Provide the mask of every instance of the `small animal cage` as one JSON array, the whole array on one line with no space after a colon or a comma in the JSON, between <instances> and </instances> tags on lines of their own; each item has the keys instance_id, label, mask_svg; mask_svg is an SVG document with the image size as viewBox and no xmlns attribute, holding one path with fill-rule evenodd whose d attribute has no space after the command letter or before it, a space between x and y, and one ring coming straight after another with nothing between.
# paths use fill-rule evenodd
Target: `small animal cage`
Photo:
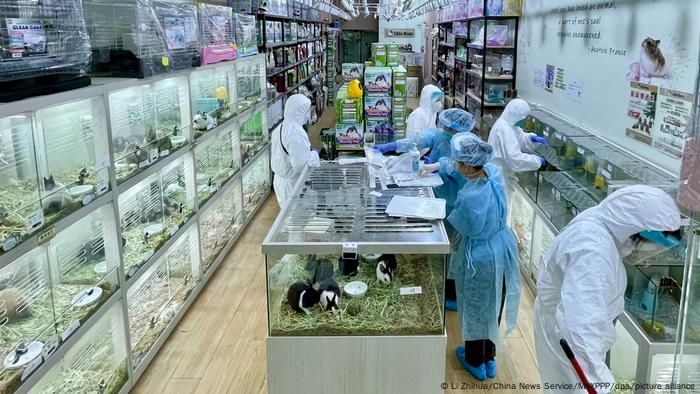
<instances>
[{"instance_id":1,"label":"small animal cage","mask_svg":"<svg viewBox=\"0 0 700 394\"><path fill-rule=\"evenodd\" d=\"M204 3L198 3L198 10L202 45L201 52L201 64L210 64L235 59L237 55L236 46L232 24L232 9L228 7L222 6L212 5Z\"/></svg>"}]
</instances>

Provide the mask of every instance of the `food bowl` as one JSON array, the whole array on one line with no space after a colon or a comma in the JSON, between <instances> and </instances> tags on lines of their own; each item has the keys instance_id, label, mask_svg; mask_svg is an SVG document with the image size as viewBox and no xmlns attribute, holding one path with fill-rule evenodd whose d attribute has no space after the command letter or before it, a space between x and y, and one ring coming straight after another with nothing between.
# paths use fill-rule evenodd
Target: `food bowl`
<instances>
[{"instance_id":1,"label":"food bowl","mask_svg":"<svg viewBox=\"0 0 700 394\"><path fill-rule=\"evenodd\" d=\"M78 186L72 187L68 189L68 191L72 198L79 198L88 193L92 192L95 186L91 185L80 185Z\"/></svg>"},{"instance_id":2,"label":"food bowl","mask_svg":"<svg viewBox=\"0 0 700 394\"><path fill-rule=\"evenodd\" d=\"M108 270L108 269L106 261L101 261L95 265L93 269L96 274L101 274L99 275L106 274Z\"/></svg>"},{"instance_id":3,"label":"food bowl","mask_svg":"<svg viewBox=\"0 0 700 394\"><path fill-rule=\"evenodd\" d=\"M144 231L144 235L146 235L150 237L161 234L164 230L164 225L161 223L156 223L145 228Z\"/></svg>"},{"instance_id":4,"label":"food bowl","mask_svg":"<svg viewBox=\"0 0 700 394\"><path fill-rule=\"evenodd\" d=\"M185 136L177 135L175 136L170 136L171 143L174 145L178 146L183 145L187 142L187 138Z\"/></svg>"},{"instance_id":5,"label":"food bowl","mask_svg":"<svg viewBox=\"0 0 700 394\"><path fill-rule=\"evenodd\" d=\"M364 260L368 262L372 262L373 263L378 261L382 255L380 254L362 254L363 261Z\"/></svg>"},{"instance_id":6,"label":"food bowl","mask_svg":"<svg viewBox=\"0 0 700 394\"><path fill-rule=\"evenodd\" d=\"M82 291L74 297L73 296L72 302L73 306L77 308L84 308L94 304L99 300L102 294L102 288L96 286L88 288Z\"/></svg>"},{"instance_id":7,"label":"food bowl","mask_svg":"<svg viewBox=\"0 0 700 394\"><path fill-rule=\"evenodd\" d=\"M344 287L344 291L349 297L354 298L360 298L364 296L367 292L368 288L367 284L361 281L354 281L347 283Z\"/></svg>"}]
</instances>

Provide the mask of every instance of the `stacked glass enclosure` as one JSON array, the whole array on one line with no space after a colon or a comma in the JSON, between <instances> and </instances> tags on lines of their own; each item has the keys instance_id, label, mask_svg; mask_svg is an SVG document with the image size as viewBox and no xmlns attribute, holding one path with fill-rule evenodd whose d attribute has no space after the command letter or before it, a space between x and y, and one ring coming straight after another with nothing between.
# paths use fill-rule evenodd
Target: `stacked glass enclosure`
<instances>
[{"instance_id":1,"label":"stacked glass enclosure","mask_svg":"<svg viewBox=\"0 0 700 394\"><path fill-rule=\"evenodd\" d=\"M272 176L270 168L269 152L260 156L243 171L243 209L246 218L250 216L266 195L271 186L272 180Z\"/></svg>"},{"instance_id":2,"label":"stacked glass enclosure","mask_svg":"<svg viewBox=\"0 0 700 394\"><path fill-rule=\"evenodd\" d=\"M241 150L240 155L242 164L244 165L251 161L260 150L265 147L269 139L267 123L267 109L263 106L259 106L255 112L243 117L240 122L240 130Z\"/></svg>"},{"instance_id":3,"label":"stacked glass enclosure","mask_svg":"<svg viewBox=\"0 0 700 394\"><path fill-rule=\"evenodd\" d=\"M221 197L209 204L199 215L199 225L201 237L202 259L202 272L206 273L213 264L220 253L236 235L240 229L244 219L242 200L241 184L237 182L231 182L223 191Z\"/></svg>"},{"instance_id":4,"label":"stacked glass enclosure","mask_svg":"<svg viewBox=\"0 0 700 394\"><path fill-rule=\"evenodd\" d=\"M238 77L233 63L223 63L214 67L209 67L194 71L190 77L190 86L192 106L194 138L197 138L234 117L238 109L236 104L236 82Z\"/></svg>"},{"instance_id":5,"label":"stacked glass enclosure","mask_svg":"<svg viewBox=\"0 0 700 394\"><path fill-rule=\"evenodd\" d=\"M196 166L197 201L200 207L217 191L223 187L232 177L238 173L241 167L241 162L239 144L239 134L237 125L234 124L219 130L214 138L210 139L195 147Z\"/></svg>"},{"instance_id":6,"label":"stacked glass enclosure","mask_svg":"<svg viewBox=\"0 0 700 394\"><path fill-rule=\"evenodd\" d=\"M548 164L543 170L517 176L517 186L511 196L511 213L509 221L518 241L522 271L529 285L534 289L545 251L556 235L580 213L597 204L611 193L628 185L641 184L658 187L675 196L678 181L668 174L579 127L556 116L541 108L536 108L524 123L524 130L549 138L550 146L538 147L538 153L547 159ZM694 259L690 248L695 240L696 221L690 220L690 226L682 227L682 241L678 246L657 255L634 254L626 257L627 287L625 294L625 311L617 323L618 339L610 354L609 365L618 382L657 383L663 384L678 383L684 366L686 383L693 381L686 367L700 365L700 316L689 308L699 285L694 277L692 267ZM685 350L685 359L681 362L678 354Z\"/></svg>"}]
</instances>

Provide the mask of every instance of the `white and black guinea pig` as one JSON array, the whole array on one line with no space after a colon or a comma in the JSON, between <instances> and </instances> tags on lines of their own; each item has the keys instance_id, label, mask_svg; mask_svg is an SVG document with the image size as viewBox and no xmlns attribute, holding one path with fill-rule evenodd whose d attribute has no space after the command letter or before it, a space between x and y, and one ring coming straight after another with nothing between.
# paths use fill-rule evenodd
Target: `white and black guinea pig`
<instances>
[{"instance_id":1,"label":"white and black guinea pig","mask_svg":"<svg viewBox=\"0 0 700 394\"><path fill-rule=\"evenodd\" d=\"M320 283L319 293L320 291L320 303L322 307L325 311L332 311L339 308L338 304L340 300L340 289L336 281L332 277L328 277Z\"/></svg>"},{"instance_id":2,"label":"white and black guinea pig","mask_svg":"<svg viewBox=\"0 0 700 394\"><path fill-rule=\"evenodd\" d=\"M302 282L293 283L288 290L287 296L287 300L290 305L295 311L300 312L311 313L310 308L319 303L319 293L309 284Z\"/></svg>"},{"instance_id":3,"label":"white and black guinea pig","mask_svg":"<svg viewBox=\"0 0 700 394\"><path fill-rule=\"evenodd\" d=\"M391 254L383 254L380 258L377 264L376 271L377 280L381 283L386 284L390 284L394 278L394 273L397 268L397 261L395 255Z\"/></svg>"},{"instance_id":4,"label":"white and black guinea pig","mask_svg":"<svg viewBox=\"0 0 700 394\"><path fill-rule=\"evenodd\" d=\"M341 275L346 276L353 276L357 275L358 271L359 259L345 259L341 257L339 259L339 268L338 270Z\"/></svg>"}]
</instances>

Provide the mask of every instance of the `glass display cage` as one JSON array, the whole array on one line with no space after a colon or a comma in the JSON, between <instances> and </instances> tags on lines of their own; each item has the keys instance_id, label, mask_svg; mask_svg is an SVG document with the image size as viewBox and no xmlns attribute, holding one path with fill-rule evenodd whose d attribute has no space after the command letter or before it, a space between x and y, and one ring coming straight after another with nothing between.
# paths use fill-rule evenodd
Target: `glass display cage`
<instances>
[{"instance_id":1,"label":"glass display cage","mask_svg":"<svg viewBox=\"0 0 700 394\"><path fill-rule=\"evenodd\" d=\"M0 119L0 247L2 253L12 250L27 237L44 226L45 220L39 196L39 181L34 150L34 138L32 117L28 112Z\"/></svg>"},{"instance_id":2,"label":"glass display cage","mask_svg":"<svg viewBox=\"0 0 700 394\"><path fill-rule=\"evenodd\" d=\"M232 9L226 6L222 6L198 2L197 5L202 46L201 51L201 61L202 65L216 63L236 59L237 55L236 43L234 38Z\"/></svg>"},{"instance_id":3,"label":"glass display cage","mask_svg":"<svg viewBox=\"0 0 700 394\"><path fill-rule=\"evenodd\" d=\"M543 220L539 216L535 216L533 229L531 261L520 263L528 268L523 272L530 276L532 284L536 284L539 272L546 252L556 236L556 229L550 227L550 224Z\"/></svg>"},{"instance_id":4,"label":"glass display cage","mask_svg":"<svg viewBox=\"0 0 700 394\"><path fill-rule=\"evenodd\" d=\"M150 0L128 0L121 2L115 2L111 0L84 0L85 16L92 47L91 70L92 75L122 77L145 77L188 68L199 65L200 37L195 3L191 0L162 1Z\"/></svg>"},{"instance_id":5,"label":"glass display cage","mask_svg":"<svg viewBox=\"0 0 700 394\"><path fill-rule=\"evenodd\" d=\"M199 217L199 228L201 240L201 262L202 262L201 273L206 273L213 264L221 252L232 239L236 236L242 225L244 216L243 213L241 183L233 181L226 186L221 196L216 198L205 210L200 212Z\"/></svg>"},{"instance_id":6,"label":"glass display cage","mask_svg":"<svg viewBox=\"0 0 700 394\"><path fill-rule=\"evenodd\" d=\"M141 172L149 166L187 145L191 138L191 118L189 104L189 96L186 77L175 77L158 81L152 84L145 84L109 93L110 116L112 135L112 146L117 183L120 183Z\"/></svg>"},{"instance_id":7,"label":"glass display cage","mask_svg":"<svg viewBox=\"0 0 700 394\"><path fill-rule=\"evenodd\" d=\"M82 206L87 205L109 190L109 159L106 117L103 102L99 96L91 99L75 101L38 110L35 116L35 127L34 148L39 179L39 193L46 225L50 225Z\"/></svg>"},{"instance_id":8,"label":"glass display cage","mask_svg":"<svg viewBox=\"0 0 700 394\"><path fill-rule=\"evenodd\" d=\"M131 340L131 347L132 367L137 368L154 345L162 333L178 313L199 280L199 239L196 225L181 236L173 246L140 277L129 289L127 293L129 324L129 332Z\"/></svg>"},{"instance_id":9,"label":"glass display cage","mask_svg":"<svg viewBox=\"0 0 700 394\"><path fill-rule=\"evenodd\" d=\"M539 181L536 202L539 207L556 229L561 230L576 216L584 210L597 205L597 202L590 196L586 190L582 188L563 172L555 172L541 171L538 173Z\"/></svg>"},{"instance_id":10,"label":"glass display cage","mask_svg":"<svg viewBox=\"0 0 700 394\"><path fill-rule=\"evenodd\" d=\"M194 154L196 158L196 175L197 201L200 208L220 189L226 185L228 181L236 175L240 171L241 165L241 159L239 145L239 133L236 125L232 125L228 127L221 129L216 136L195 147Z\"/></svg>"},{"instance_id":11,"label":"glass display cage","mask_svg":"<svg viewBox=\"0 0 700 394\"><path fill-rule=\"evenodd\" d=\"M192 125L194 132L194 137L196 138L224 123L235 116L237 112L236 97L236 70L234 64L225 62L213 67L209 67L193 71L190 75L191 104L193 117Z\"/></svg>"},{"instance_id":12,"label":"glass display cage","mask_svg":"<svg viewBox=\"0 0 700 394\"><path fill-rule=\"evenodd\" d=\"M13 0L1 0L0 5L0 83L3 88L0 94L0 102L9 102L40 94L44 94L86 86L91 83L87 74L91 51L82 4L80 0L53 1L49 2Z\"/></svg>"},{"instance_id":13,"label":"glass display cage","mask_svg":"<svg viewBox=\"0 0 700 394\"><path fill-rule=\"evenodd\" d=\"M533 224L535 216L535 208L532 206L528 197L523 194L519 188L514 188L510 195L509 218L509 224L515 235L519 253L519 257L521 264L526 264L531 260L532 244Z\"/></svg>"},{"instance_id":14,"label":"glass display cage","mask_svg":"<svg viewBox=\"0 0 700 394\"><path fill-rule=\"evenodd\" d=\"M155 173L118 196L122 247L122 262L126 277L130 278L160 249L171 236L170 232L165 228L163 206L163 195L159 175Z\"/></svg>"},{"instance_id":15,"label":"glass display cage","mask_svg":"<svg viewBox=\"0 0 700 394\"><path fill-rule=\"evenodd\" d=\"M236 62L237 92L237 104L239 113L260 103L266 99L267 89L265 61L264 54L247 59L243 59Z\"/></svg>"},{"instance_id":16,"label":"glass display cage","mask_svg":"<svg viewBox=\"0 0 700 394\"><path fill-rule=\"evenodd\" d=\"M267 112L266 108L261 106L256 112L248 115L240 120L240 152L241 162L244 166L251 161L267 144L269 139L269 133L267 125Z\"/></svg>"},{"instance_id":17,"label":"glass display cage","mask_svg":"<svg viewBox=\"0 0 700 394\"><path fill-rule=\"evenodd\" d=\"M185 225L194 214L196 193L194 176L195 177L193 158L191 154L187 154L166 166L160 172L161 186L163 193L163 212L165 229L169 232L172 237L179 229Z\"/></svg>"},{"instance_id":18,"label":"glass display cage","mask_svg":"<svg viewBox=\"0 0 700 394\"><path fill-rule=\"evenodd\" d=\"M77 341L75 345L70 348L62 359L53 366L45 376L34 386L28 391L32 394L58 394L91 393L118 394L127 382L129 375L126 359L127 355L123 316L121 305L117 303L113 306Z\"/></svg>"},{"instance_id":19,"label":"glass display cage","mask_svg":"<svg viewBox=\"0 0 700 394\"><path fill-rule=\"evenodd\" d=\"M390 217L384 212L393 196L432 197L432 188L406 188L382 190L380 198L370 193L366 164L343 166L325 161L320 167L306 167L290 201L282 210L263 243L266 265L268 292L269 336L314 336L318 337L341 336L438 336L444 334L444 287L446 259L450 249L446 231L441 221ZM342 290L337 304L343 319L319 306L308 307L308 313L297 312L289 290L294 284L315 282L315 266L330 265L330 274ZM378 258L383 254L396 256L397 268L389 284L379 283L377 275ZM347 283L360 281L366 285L366 294L356 298L346 295Z\"/></svg>"},{"instance_id":20,"label":"glass display cage","mask_svg":"<svg viewBox=\"0 0 700 394\"><path fill-rule=\"evenodd\" d=\"M262 201L267 195L271 187L272 179L269 150L259 155L253 163L243 170L242 175L242 190L244 218L249 218Z\"/></svg>"}]
</instances>

